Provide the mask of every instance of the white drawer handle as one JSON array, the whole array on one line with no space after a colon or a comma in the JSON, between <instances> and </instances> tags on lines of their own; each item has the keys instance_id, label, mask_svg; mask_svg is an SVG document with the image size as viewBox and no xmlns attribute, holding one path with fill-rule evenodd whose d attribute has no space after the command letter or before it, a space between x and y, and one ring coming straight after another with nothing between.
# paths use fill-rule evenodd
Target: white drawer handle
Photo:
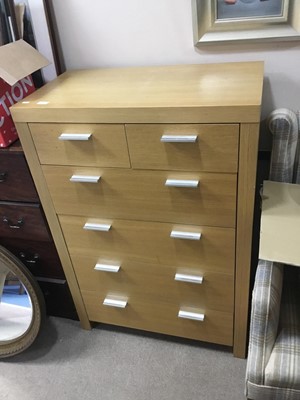
<instances>
[{"instance_id":1,"label":"white drawer handle","mask_svg":"<svg viewBox=\"0 0 300 400\"><path fill-rule=\"evenodd\" d=\"M197 188L199 184L199 181L197 180L187 180L171 179L167 179L165 183L165 186L176 187L182 187L193 188Z\"/></svg>"},{"instance_id":2,"label":"white drawer handle","mask_svg":"<svg viewBox=\"0 0 300 400\"><path fill-rule=\"evenodd\" d=\"M100 231L106 231L106 232L110 230L111 226L111 224L102 224L86 222L83 228L83 229L87 230Z\"/></svg>"},{"instance_id":3,"label":"white drawer handle","mask_svg":"<svg viewBox=\"0 0 300 400\"><path fill-rule=\"evenodd\" d=\"M103 304L104 305L114 307L121 308L125 308L127 304L127 300L119 300L107 297L107 298L104 299Z\"/></svg>"},{"instance_id":4,"label":"white drawer handle","mask_svg":"<svg viewBox=\"0 0 300 400\"><path fill-rule=\"evenodd\" d=\"M119 272L120 268L120 265L116 265L102 264L97 263L94 268L94 270L101 271L116 273Z\"/></svg>"},{"instance_id":5,"label":"white drawer handle","mask_svg":"<svg viewBox=\"0 0 300 400\"><path fill-rule=\"evenodd\" d=\"M193 240L200 240L201 238L201 233L187 232L172 230L170 236L172 238L182 239Z\"/></svg>"},{"instance_id":6,"label":"white drawer handle","mask_svg":"<svg viewBox=\"0 0 300 400\"><path fill-rule=\"evenodd\" d=\"M170 135L166 134L161 136L161 142L176 143L195 143L197 140L197 135Z\"/></svg>"},{"instance_id":7,"label":"white drawer handle","mask_svg":"<svg viewBox=\"0 0 300 400\"><path fill-rule=\"evenodd\" d=\"M92 136L92 134L90 133L62 133L58 138L59 140L72 141L85 141L89 140Z\"/></svg>"},{"instance_id":8,"label":"white drawer handle","mask_svg":"<svg viewBox=\"0 0 300 400\"><path fill-rule=\"evenodd\" d=\"M197 313L181 310L180 310L178 314L178 317L181 318L194 320L199 321L204 321L205 315L201 313Z\"/></svg>"},{"instance_id":9,"label":"white drawer handle","mask_svg":"<svg viewBox=\"0 0 300 400\"><path fill-rule=\"evenodd\" d=\"M83 175L75 175L75 174L71 176L70 181L73 182L91 183L98 183L101 178L101 176L97 176Z\"/></svg>"},{"instance_id":10,"label":"white drawer handle","mask_svg":"<svg viewBox=\"0 0 300 400\"><path fill-rule=\"evenodd\" d=\"M177 281L187 282L191 283L202 284L203 282L203 276L192 275L177 273L176 272L174 280L175 279Z\"/></svg>"}]
</instances>

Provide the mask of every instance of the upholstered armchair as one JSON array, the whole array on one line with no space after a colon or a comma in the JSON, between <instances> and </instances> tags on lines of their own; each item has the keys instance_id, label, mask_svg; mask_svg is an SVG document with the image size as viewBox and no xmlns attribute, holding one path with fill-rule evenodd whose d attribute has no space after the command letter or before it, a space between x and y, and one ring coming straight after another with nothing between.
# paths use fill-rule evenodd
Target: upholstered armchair
<instances>
[{"instance_id":1,"label":"upholstered armchair","mask_svg":"<svg viewBox=\"0 0 300 400\"><path fill-rule=\"evenodd\" d=\"M300 268L272 261L259 260L255 278L252 301L248 358L246 376L246 395L248 399L259 400L300 400ZM277 182L300 183L300 168L298 162L297 144L298 138L298 124L296 115L290 110L280 109L273 112L269 119L269 127L273 135L273 144L269 179Z\"/></svg>"}]
</instances>

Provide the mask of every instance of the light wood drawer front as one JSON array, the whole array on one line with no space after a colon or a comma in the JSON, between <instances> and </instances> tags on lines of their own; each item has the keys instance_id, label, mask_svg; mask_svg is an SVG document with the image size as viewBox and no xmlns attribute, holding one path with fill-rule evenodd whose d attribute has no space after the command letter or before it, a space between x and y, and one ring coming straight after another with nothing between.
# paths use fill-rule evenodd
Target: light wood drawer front
<instances>
[{"instance_id":1,"label":"light wood drawer front","mask_svg":"<svg viewBox=\"0 0 300 400\"><path fill-rule=\"evenodd\" d=\"M238 159L239 125L220 125L196 124L184 125L180 124L174 125L170 124L128 124L126 130L130 155L133 168L144 169L163 169L193 171L237 172ZM190 140L188 136L197 136L196 142L184 142L184 140ZM174 142L174 140L180 140L180 142Z\"/></svg>"},{"instance_id":2,"label":"light wood drawer front","mask_svg":"<svg viewBox=\"0 0 300 400\"><path fill-rule=\"evenodd\" d=\"M180 223L230 227L235 227L236 205L236 175L230 174L168 172L162 171L145 171L114 169L79 168L50 166L43 166L43 170L57 214L97 216L104 218L117 218L160 221ZM168 179L176 180L170 184L192 184L199 182L197 187L183 187L165 186ZM97 183L83 182L73 182L69 180L73 176L77 179L84 180L91 177L98 181Z\"/></svg>"},{"instance_id":3,"label":"light wood drawer front","mask_svg":"<svg viewBox=\"0 0 300 400\"><path fill-rule=\"evenodd\" d=\"M91 291L82 291L83 297L87 311L90 320L100 322L145 330L204 341L227 345L232 345L233 327L233 314L202 308L191 309L186 305L184 301L175 303L150 301L144 300L143 296L132 294L127 298L127 304L125 308L110 307L103 304L105 296ZM205 314L203 322L178 317L178 313L180 309L198 313ZM126 296L120 298L126 301Z\"/></svg>"},{"instance_id":4,"label":"light wood drawer front","mask_svg":"<svg viewBox=\"0 0 300 400\"><path fill-rule=\"evenodd\" d=\"M199 268L176 268L171 265L163 265L133 262L117 263L107 260L91 256L71 254L72 261L81 290L89 290L104 294L111 292L118 295L133 293L160 302L175 302L179 300L184 300L186 304L192 307L203 307L226 312L233 312L233 304L234 282L233 275L217 273L216 272ZM116 267L120 267L118 271Z\"/></svg>"},{"instance_id":5,"label":"light wood drawer front","mask_svg":"<svg viewBox=\"0 0 300 400\"><path fill-rule=\"evenodd\" d=\"M164 265L168 264L177 267L193 267L211 269L212 271L233 274L235 247L235 231L230 228L214 228L203 226L176 225L165 223L116 220L90 220L84 217L59 216L63 232L70 254L86 254L95 256L100 258L123 262L130 261L146 262ZM197 235L202 234L200 240L181 239L170 237L171 231L182 232ZM108 231L97 231L82 229L87 221L102 224L102 228L112 225Z\"/></svg>"},{"instance_id":6,"label":"light wood drawer front","mask_svg":"<svg viewBox=\"0 0 300 400\"><path fill-rule=\"evenodd\" d=\"M94 124L42 124L36 123L29 125L41 164L78 165L82 166L123 167L130 167L128 152L124 128L124 125ZM60 140L59 136L64 133L70 135L74 134L73 137L68 136L65 140ZM91 134L89 138L79 136ZM79 140L80 138L85 140Z\"/></svg>"}]
</instances>

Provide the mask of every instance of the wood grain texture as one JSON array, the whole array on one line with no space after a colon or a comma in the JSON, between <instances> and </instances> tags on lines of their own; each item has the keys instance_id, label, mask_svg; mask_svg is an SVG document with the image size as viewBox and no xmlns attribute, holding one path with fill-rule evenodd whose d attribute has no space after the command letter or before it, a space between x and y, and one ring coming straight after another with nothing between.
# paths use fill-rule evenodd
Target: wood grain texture
<instances>
[{"instance_id":1,"label":"wood grain texture","mask_svg":"<svg viewBox=\"0 0 300 400\"><path fill-rule=\"evenodd\" d=\"M238 188L237 217L236 258L235 297L235 313L234 336L234 355L243 359L246 355L248 325L249 307L249 291L250 277L251 259L254 201L258 148L259 124L241 124L240 141L239 165Z\"/></svg>"},{"instance_id":2,"label":"wood grain texture","mask_svg":"<svg viewBox=\"0 0 300 400\"><path fill-rule=\"evenodd\" d=\"M1 238L1 245L3 246L16 255L35 277L45 277L51 279L61 279L65 280L65 277L56 248L53 241L47 242L33 241L27 236L25 240L20 240L17 238Z\"/></svg>"},{"instance_id":3,"label":"wood grain texture","mask_svg":"<svg viewBox=\"0 0 300 400\"><path fill-rule=\"evenodd\" d=\"M125 131L123 125L89 124L28 124L38 153L41 164L73 165L111 167L130 167ZM87 141L64 141L57 139L61 133L91 133L91 138Z\"/></svg>"},{"instance_id":4,"label":"wood grain texture","mask_svg":"<svg viewBox=\"0 0 300 400\"><path fill-rule=\"evenodd\" d=\"M14 105L11 109L14 120L20 122L46 122L101 123L160 123L218 123L255 122L259 119L262 87L263 67L263 62L230 63L145 67L113 68L105 68L93 70L69 71L34 93L26 99L30 103Z\"/></svg>"},{"instance_id":5,"label":"wood grain texture","mask_svg":"<svg viewBox=\"0 0 300 400\"><path fill-rule=\"evenodd\" d=\"M43 212L39 204L33 203L0 202L0 237L15 238L26 240L27 239L43 241L50 241L51 237L50 233L44 222Z\"/></svg>"},{"instance_id":6,"label":"wood grain texture","mask_svg":"<svg viewBox=\"0 0 300 400\"><path fill-rule=\"evenodd\" d=\"M90 320L95 321L145 330L148 331L174 335L176 336L223 344L228 346L232 345L232 334L233 318L231 313L221 312L203 308L188 308L183 300L174 303L168 302L161 302L151 301L145 298L136 294L131 294L128 298L128 304L125 309L119 309L103 305L104 296L96 292L88 291L82 291L83 296L87 309ZM178 313L180 309L203 313L205 314L205 318L203 322L196 321L178 318ZM120 299L126 299L126 296L120 296Z\"/></svg>"},{"instance_id":7,"label":"wood grain texture","mask_svg":"<svg viewBox=\"0 0 300 400\"><path fill-rule=\"evenodd\" d=\"M200 268L196 266L192 268L188 268L184 266L178 267L166 264L162 265L151 263L143 263L135 261L120 262L120 269L117 273L95 270L94 268L97 263L102 263L112 265L114 260L109 260L98 257L93 254L89 255L82 255L77 253L71 256L72 261L81 290L93 291L104 294L109 292L118 295L127 295L134 294L157 301L157 303L164 302L171 302L184 301L186 306L193 307L201 307L233 313L234 297L234 278L233 273L225 274L215 272L211 269L204 266ZM186 274L194 276L202 276L203 280L202 284L188 282L176 281L175 276L176 273Z\"/></svg>"},{"instance_id":8,"label":"wood grain texture","mask_svg":"<svg viewBox=\"0 0 300 400\"><path fill-rule=\"evenodd\" d=\"M189 267L204 267L213 271L231 274L234 268L235 250L235 230L228 228L215 228L204 226L178 225L166 223L122 220L112 220L92 219L84 217L66 216L60 215L59 219L68 248L71 254L92 254L102 258L125 261L126 260L172 265L178 267L184 266ZM201 240L187 240L170 238L171 229L189 232L202 232ZM84 230L83 226L88 221L99 223L112 223L111 229L107 232Z\"/></svg>"},{"instance_id":9,"label":"wood grain texture","mask_svg":"<svg viewBox=\"0 0 300 400\"><path fill-rule=\"evenodd\" d=\"M236 209L236 174L223 174L162 171L116 169L105 169L53 166L42 166L42 167L55 208L58 214L76 215L84 215L89 217L135 219L149 221L161 221L178 223L230 227L235 227ZM200 180L197 188L171 187L165 186L166 179L175 179ZM98 183L88 183L70 182L70 178L73 174L83 175L102 176Z\"/></svg>"},{"instance_id":10,"label":"wood grain texture","mask_svg":"<svg viewBox=\"0 0 300 400\"><path fill-rule=\"evenodd\" d=\"M75 305L82 327L86 329L91 329L91 327L86 311L71 262L68 252L66 248L64 239L61 232L57 217L48 191L47 186L40 167L39 161L31 135L27 124L17 123L16 127L19 133L22 146L25 153L28 164L37 189L42 206L47 218L48 223L64 270Z\"/></svg>"},{"instance_id":11,"label":"wood grain texture","mask_svg":"<svg viewBox=\"0 0 300 400\"><path fill-rule=\"evenodd\" d=\"M133 168L146 169L174 170L193 171L223 172L237 173L239 133L239 125L207 124L126 124L126 131L131 161ZM160 140L162 135L197 135L197 141L194 143L164 143Z\"/></svg>"},{"instance_id":12,"label":"wood grain texture","mask_svg":"<svg viewBox=\"0 0 300 400\"><path fill-rule=\"evenodd\" d=\"M263 62L258 62L231 63L132 68L105 68L96 70L67 72L29 96L27 105L20 103L12 107L11 111L17 126L28 161L77 306L81 312L81 323L89 325L88 319L229 345L234 345L234 356L244 357L246 348L249 295L249 281L258 131L263 79ZM143 263L152 266L158 275L158 287L166 282L168 267L202 270L218 280L216 274L226 274L226 279L235 276L234 303L234 314L213 309L218 301L218 294L214 303L208 288L202 304L195 302L206 314L204 325L194 321L179 320L177 317L179 306L192 306L193 294L183 291L188 303L181 302L181 294L170 295L174 302L143 300L140 287L133 285L134 272L139 276L138 266L128 271L129 280L125 295L130 297L128 306L124 311L102 306L107 281L84 277L84 267L97 259L121 262L123 266ZM75 124L123 124L118 138L111 132L97 149L82 150L75 146L61 152L48 139L61 123L74 129L82 129ZM199 146L158 144L159 135L167 129L179 132L191 127L200 134ZM101 186L70 186L65 178L83 171L101 174ZM188 179L201 178L199 191L193 192L189 189L162 187L163 179L177 179L177 174ZM87 220L113 223L109 233L85 231L81 228ZM201 242L169 238L172 229L202 233ZM69 251L83 286L83 302L70 258ZM116 280L112 285L113 290L122 295L122 284ZM47 137L43 139L36 123L44 124ZM37 145L37 153L26 122L29 122ZM232 302L232 292L224 299L224 307ZM106 142L113 145L109 152L104 151ZM154 286L154 278L150 277L150 293ZM169 292L176 291L171 284Z\"/></svg>"},{"instance_id":13,"label":"wood grain texture","mask_svg":"<svg viewBox=\"0 0 300 400\"><path fill-rule=\"evenodd\" d=\"M15 146L13 150L10 151L1 149L0 158L0 180L1 200L6 201L38 202L38 196L26 162L25 157L19 146Z\"/></svg>"}]
</instances>

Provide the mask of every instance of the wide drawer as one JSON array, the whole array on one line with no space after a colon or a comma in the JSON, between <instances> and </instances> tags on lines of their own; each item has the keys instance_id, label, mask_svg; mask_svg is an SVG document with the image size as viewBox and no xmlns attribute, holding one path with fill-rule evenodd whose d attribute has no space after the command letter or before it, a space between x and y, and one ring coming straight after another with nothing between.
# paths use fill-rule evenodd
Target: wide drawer
<instances>
[{"instance_id":1,"label":"wide drawer","mask_svg":"<svg viewBox=\"0 0 300 400\"><path fill-rule=\"evenodd\" d=\"M105 124L42 124L36 123L29 126L41 164L78 165L82 166L123 167L129 167L130 165L124 127L123 125Z\"/></svg>"},{"instance_id":2,"label":"wide drawer","mask_svg":"<svg viewBox=\"0 0 300 400\"><path fill-rule=\"evenodd\" d=\"M239 125L211 124L130 124L126 126L126 131L132 167L142 169L163 169L193 171L237 172L238 160Z\"/></svg>"},{"instance_id":3,"label":"wide drawer","mask_svg":"<svg viewBox=\"0 0 300 400\"><path fill-rule=\"evenodd\" d=\"M39 204L25 203L16 203L8 202L10 203L0 202L0 237L17 238L27 240L46 241L51 240L51 236L44 219L43 213Z\"/></svg>"},{"instance_id":4,"label":"wide drawer","mask_svg":"<svg viewBox=\"0 0 300 400\"><path fill-rule=\"evenodd\" d=\"M233 314L202 308L189 308L184 301L175 303L151 301L145 300L143 296L133 294L128 297L120 297L121 301L127 301L126 308L111 307L103 304L104 296L91 291L82 291L82 293L89 319L94 321L123 326L188 338L216 343L226 345L232 345L233 338ZM179 312L192 312L199 315L204 314L204 320L202 321L177 317Z\"/></svg>"},{"instance_id":5,"label":"wide drawer","mask_svg":"<svg viewBox=\"0 0 300 400\"><path fill-rule=\"evenodd\" d=\"M142 171L134 170L43 166L43 170L57 214L97 216L105 218L119 218L161 221L179 223L208 225L213 226L235 227L236 209L236 174L201 173L195 172ZM94 179L94 183L89 182Z\"/></svg>"},{"instance_id":6,"label":"wide drawer","mask_svg":"<svg viewBox=\"0 0 300 400\"><path fill-rule=\"evenodd\" d=\"M233 275L217 273L213 271L202 268L176 268L172 265L160 265L156 264L140 263L132 261L119 264L112 264L112 262L91 256L71 255L72 261L81 290L91 290L103 294L112 293L116 295L128 295L133 294L164 302L174 302L182 300L191 307L203 307L221 311L233 312L233 305L234 283Z\"/></svg>"},{"instance_id":7,"label":"wide drawer","mask_svg":"<svg viewBox=\"0 0 300 400\"><path fill-rule=\"evenodd\" d=\"M70 254L91 255L114 262L133 261L172 265L176 267L191 267L211 269L212 271L233 274L234 267L235 239L235 231L230 228L215 228L204 226L177 225L165 223L136 221L91 219L84 217L59 216L62 229ZM106 232L96 229L108 229Z\"/></svg>"},{"instance_id":8,"label":"wide drawer","mask_svg":"<svg viewBox=\"0 0 300 400\"><path fill-rule=\"evenodd\" d=\"M65 279L65 277L59 257L55 246L52 241L46 242L23 240L8 238L1 238L1 245L2 245L9 250L22 261L24 265L28 268L33 275L37 277L44 277Z\"/></svg>"},{"instance_id":9,"label":"wide drawer","mask_svg":"<svg viewBox=\"0 0 300 400\"><path fill-rule=\"evenodd\" d=\"M39 200L34 184L25 159L24 155L6 152L2 152L0 158L0 186L1 194L0 196L2 201L14 201L35 202Z\"/></svg>"}]
</instances>

